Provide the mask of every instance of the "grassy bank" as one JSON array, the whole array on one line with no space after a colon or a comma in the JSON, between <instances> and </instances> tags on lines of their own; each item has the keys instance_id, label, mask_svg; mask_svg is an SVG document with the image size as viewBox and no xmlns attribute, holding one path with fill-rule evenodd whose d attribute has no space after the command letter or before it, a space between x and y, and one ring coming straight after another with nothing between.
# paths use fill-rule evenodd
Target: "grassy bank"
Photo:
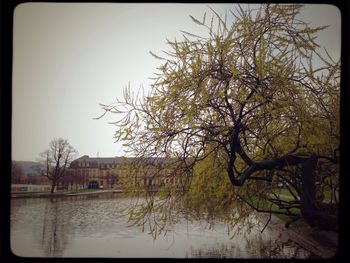
<instances>
[{"instance_id":1,"label":"grassy bank","mask_svg":"<svg viewBox=\"0 0 350 263\"><path fill-rule=\"evenodd\" d=\"M283 214L279 214L279 213L283 213L288 211L285 209L280 209L278 205L271 202L267 200L261 200L257 197L253 197L248 201L250 201L252 205L262 210L269 211L282 221L286 223L292 218L287 215ZM308 225L305 220L304 221L302 218L297 220L290 224L292 226L306 226ZM281 199L287 201L294 199L291 195L287 196L284 191L281 191ZM294 214L300 214L300 209L298 208L292 208L288 210Z\"/></svg>"},{"instance_id":2,"label":"grassy bank","mask_svg":"<svg viewBox=\"0 0 350 263\"><path fill-rule=\"evenodd\" d=\"M70 190L64 190L57 193L69 193L67 194L74 193L82 193L91 192L102 191L99 189L75 189L77 190L72 189Z\"/></svg>"}]
</instances>

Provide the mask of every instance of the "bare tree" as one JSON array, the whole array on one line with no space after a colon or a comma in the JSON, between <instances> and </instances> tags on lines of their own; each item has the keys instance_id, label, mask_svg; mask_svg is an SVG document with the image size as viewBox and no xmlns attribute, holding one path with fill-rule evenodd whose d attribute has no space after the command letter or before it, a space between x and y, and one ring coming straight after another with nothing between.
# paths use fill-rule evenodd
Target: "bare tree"
<instances>
[{"instance_id":1,"label":"bare tree","mask_svg":"<svg viewBox=\"0 0 350 263\"><path fill-rule=\"evenodd\" d=\"M40 162L41 166L38 168L41 175L45 175L51 182L51 193L53 193L59 181L66 175L66 171L77 153L77 151L70 145L66 139L58 138L59 139L54 138L49 144L49 148L40 154Z\"/></svg>"}]
</instances>

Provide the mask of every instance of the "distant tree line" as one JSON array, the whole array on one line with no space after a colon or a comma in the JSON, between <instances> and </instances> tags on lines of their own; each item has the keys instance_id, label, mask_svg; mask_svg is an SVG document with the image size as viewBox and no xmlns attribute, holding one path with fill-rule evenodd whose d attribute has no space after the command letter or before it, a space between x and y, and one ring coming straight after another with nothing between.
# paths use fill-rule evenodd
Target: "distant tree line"
<instances>
[{"instance_id":1,"label":"distant tree line","mask_svg":"<svg viewBox=\"0 0 350 263\"><path fill-rule=\"evenodd\" d=\"M11 178L11 183L14 184L37 184L42 185L49 184L49 180L44 176L42 176L36 173L30 173L24 174L23 170L19 164L14 161L12 161Z\"/></svg>"},{"instance_id":2,"label":"distant tree line","mask_svg":"<svg viewBox=\"0 0 350 263\"><path fill-rule=\"evenodd\" d=\"M52 183L46 176L35 173L24 173L20 165L14 161L12 161L11 184L22 184L43 185L47 185ZM62 178L57 183L57 189L82 189L87 188L88 182L87 175L83 174L78 174L73 171L67 170Z\"/></svg>"}]
</instances>

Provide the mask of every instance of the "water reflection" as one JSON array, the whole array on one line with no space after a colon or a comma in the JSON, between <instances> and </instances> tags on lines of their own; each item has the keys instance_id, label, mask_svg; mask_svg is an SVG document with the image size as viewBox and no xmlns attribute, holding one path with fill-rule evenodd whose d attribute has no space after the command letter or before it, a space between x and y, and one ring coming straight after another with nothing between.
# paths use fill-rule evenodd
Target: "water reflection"
<instances>
[{"instance_id":1,"label":"water reflection","mask_svg":"<svg viewBox=\"0 0 350 263\"><path fill-rule=\"evenodd\" d=\"M222 222L215 222L214 229L208 229L208 225L203 221L190 222L183 220L173 226L166 236L160 235L155 241L147 232L142 232L139 227L128 227L127 219L118 213L118 207L127 205L130 200L126 198L122 198L116 194L105 194L93 196L79 196L63 198L43 199L13 199L11 210L11 247L14 253L20 256L35 257L152 257L183 258L187 257L204 258L288 258L292 257L301 258L308 257L309 253L290 241L281 239L280 233L275 231L268 226L262 235L258 229L249 230L249 226L239 226L242 231L231 239L227 231L227 226Z\"/></svg>"},{"instance_id":2,"label":"water reflection","mask_svg":"<svg viewBox=\"0 0 350 263\"><path fill-rule=\"evenodd\" d=\"M213 246L204 245L204 246L198 249L193 249L191 246L190 251L191 257L196 258L234 258L238 256L240 258L306 258L310 255L308 252L302 249L290 240L282 243L277 241L271 241L271 240L265 243L254 242L254 247L247 245L245 250L238 246L231 244L218 243Z\"/></svg>"},{"instance_id":3,"label":"water reflection","mask_svg":"<svg viewBox=\"0 0 350 263\"><path fill-rule=\"evenodd\" d=\"M55 257L62 256L65 249L69 244L71 236L68 234L71 230L69 219L70 219L72 214L70 210L66 210L62 203L56 198L51 198L47 203L46 201L45 207L42 229L38 234L40 234L41 245L47 257L53 256Z\"/></svg>"}]
</instances>

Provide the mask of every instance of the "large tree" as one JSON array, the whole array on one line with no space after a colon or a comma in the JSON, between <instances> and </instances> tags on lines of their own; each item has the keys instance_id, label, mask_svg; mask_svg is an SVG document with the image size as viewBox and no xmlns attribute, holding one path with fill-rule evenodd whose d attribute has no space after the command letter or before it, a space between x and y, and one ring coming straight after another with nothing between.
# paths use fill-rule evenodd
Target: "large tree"
<instances>
[{"instance_id":1,"label":"large tree","mask_svg":"<svg viewBox=\"0 0 350 263\"><path fill-rule=\"evenodd\" d=\"M313 28L298 18L302 5L263 5L257 9L244 9L239 6L229 17L222 17L214 13L211 20L191 18L193 22L208 29L208 36L198 36L185 32L182 41L168 41L171 50L162 55L151 54L163 62L148 94L136 95L126 88L124 98L111 105L102 105L106 112L117 113L119 117L114 124L118 127L114 138L122 141L134 155L140 158L160 157L175 161L167 169L173 168L174 173L181 174L184 192L167 194L168 207L193 204L194 208L205 207L206 213L225 204L244 202L259 212L271 212L288 215L292 220L302 217L312 225L322 225L321 221L330 220L335 224L335 218L320 212L324 209L322 200L324 192L332 192L332 201L337 200L339 128L340 62L332 59L316 42L317 33L326 27ZM149 213L156 210L165 212L161 205L156 205L159 199L147 198L148 206L140 206L142 213L133 213L137 222L146 222L139 217L150 219ZM283 198L279 187L289 192L287 199ZM193 199L199 191L199 196L208 198L199 202Z\"/></svg>"},{"instance_id":2,"label":"large tree","mask_svg":"<svg viewBox=\"0 0 350 263\"><path fill-rule=\"evenodd\" d=\"M40 155L40 164L37 168L40 174L46 176L51 182L51 193L53 193L60 180L67 174L67 170L70 164L73 160L77 153L77 152L69 143L66 139L58 138L57 140L56 138L51 141L47 150L43 151Z\"/></svg>"}]
</instances>

